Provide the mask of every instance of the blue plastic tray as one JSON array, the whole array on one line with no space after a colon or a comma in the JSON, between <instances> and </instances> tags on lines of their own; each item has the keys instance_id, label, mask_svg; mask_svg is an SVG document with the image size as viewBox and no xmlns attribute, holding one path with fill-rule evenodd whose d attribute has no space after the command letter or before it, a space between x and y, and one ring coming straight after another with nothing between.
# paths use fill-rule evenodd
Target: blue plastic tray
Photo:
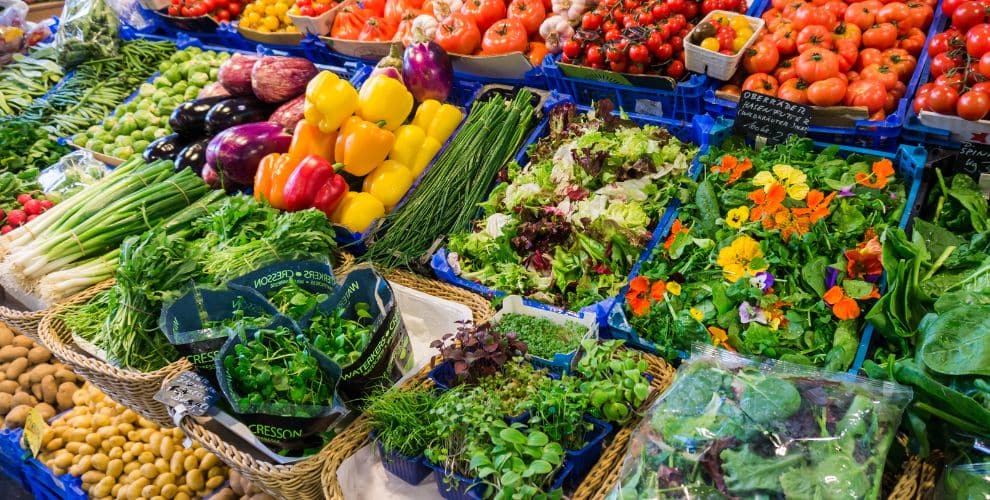
<instances>
[{"instance_id":1,"label":"blue plastic tray","mask_svg":"<svg viewBox=\"0 0 990 500\"><path fill-rule=\"evenodd\" d=\"M0 474L19 483L20 487L25 490L29 489L28 481L23 470L25 466L23 458L25 451L20 445L22 433L22 429L4 429L0 431Z\"/></svg>"},{"instance_id":2,"label":"blue plastic tray","mask_svg":"<svg viewBox=\"0 0 990 500\"><path fill-rule=\"evenodd\" d=\"M704 115L699 115L689 122L630 113L627 116L638 123L662 126L681 140L698 144L701 148L699 156L707 150L709 132L714 123L711 117ZM447 260L448 250L444 247L437 250L431 258L431 266L436 276L442 280L490 298L505 296L507 293L457 276L450 267ZM673 200L657 222L651 241L641 254L631 271L631 276L635 276L642 261L650 255L650 250L660 236L664 234L671 223L678 200ZM517 155L516 160L520 165L526 165L528 161L528 148L546 133L547 122L546 116ZM596 314L602 327L607 326L606 317L615 299L609 298L583 308L579 312L592 312ZM567 314L574 314L560 307L524 298L525 304L542 309ZM696 158L689 170L689 175L697 175L699 165ZM587 106L578 105L579 112L586 112L592 109Z\"/></svg>"},{"instance_id":3,"label":"blue plastic tray","mask_svg":"<svg viewBox=\"0 0 990 500\"><path fill-rule=\"evenodd\" d=\"M448 474L441 466L425 460L424 464L433 471L437 486L441 496L448 500L480 500L483 496L487 484L477 479L469 479L456 474ZM553 491L562 487L572 471L572 465L565 461L549 491Z\"/></svg>"},{"instance_id":4,"label":"blue plastic tray","mask_svg":"<svg viewBox=\"0 0 990 500\"><path fill-rule=\"evenodd\" d=\"M599 460L604 447L604 441L612 431L613 427L607 422L585 415L584 419L593 424L593 429L585 434L586 445L579 450L565 450L566 461L572 468L564 484L569 488L576 488L584 479L587 474Z\"/></svg>"},{"instance_id":5,"label":"blue plastic tray","mask_svg":"<svg viewBox=\"0 0 990 500\"><path fill-rule=\"evenodd\" d=\"M907 227L920 192L927 155L927 151L923 147L902 145L894 152L879 151L844 145L839 145L841 153L848 154L856 153L889 159L894 162L896 170L910 180L906 186L908 197L898 225L902 228ZM624 297L628 284L620 294L607 315L608 330L611 337L624 340L632 347L654 354L659 354L656 344L639 336L628 323L624 310ZM873 326L864 320L865 326L862 332L860 342L850 371L856 373L865 359L873 333ZM720 119L711 132L710 144L720 144L732 134L731 121ZM646 251L647 255L651 254L658 243L666 238L667 232L655 239ZM825 148L832 144L816 142L817 147ZM881 278L881 292L885 291L885 278ZM671 219L676 218L676 212Z\"/></svg>"},{"instance_id":6,"label":"blue plastic tray","mask_svg":"<svg viewBox=\"0 0 990 500\"><path fill-rule=\"evenodd\" d=\"M384 469L407 483L414 485L420 484L432 471L425 463L425 459L422 455L415 457L408 457L397 452L393 451L386 451L381 441L377 440L375 430L369 434L374 441L379 452Z\"/></svg>"},{"instance_id":7,"label":"blue plastic tray","mask_svg":"<svg viewBox=\"0 0 990 500\"><path fill-rule=\"evenodd\" d=\"M467 116L476 97L482 89L482 85L472 82L456 81L446 102L462 108L464 112L464 118L461 123L444 143L430 162L419 175L393 210L393 212L400 209L432 167L439 156L448 148L450 143L459 132L462 125ZM364 232L352 232L340 226L334 226L335 232L335 239L337 243L351 253L359 256L367 251L365 238L375 230L375 224ZM371 73L372 67L364 66L351 78L351 82L358 90Z\"/></svg>"},{"instance_id":8,"label":"blue plastic tray","mask_svg":"<svg viewBox=\"0 0 990 500\"><path fill-rule=\"evenodd\" d=\"M882 121L858 120L852 127L810 126L807 135L816 141L833 144L848 145L892 152L896 151L900 143L899 138L909 116L913 115L912 103L915 92L919 84L928 79L922 76L925 60L921 58L907 86L906 93L898 102L897 110ZM714 116L735 118L737 103L716 96L715 92L722 82L712 81L704 96L705 110ZM933 35L939 32L939 16L942 16L940 6L935 7L936 15L926 35L926 40L930 40ZM757 15L761 15L772 6L766 3ZM923 58L927 53L927 47L922 54Z\"/></svg>"}]
</instances>

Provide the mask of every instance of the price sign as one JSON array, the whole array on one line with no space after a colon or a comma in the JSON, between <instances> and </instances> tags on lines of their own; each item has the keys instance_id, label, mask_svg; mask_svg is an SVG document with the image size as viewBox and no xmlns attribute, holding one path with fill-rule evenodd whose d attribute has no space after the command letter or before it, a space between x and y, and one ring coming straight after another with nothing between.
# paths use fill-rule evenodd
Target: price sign
<instances>
[{"instance_id":1,"label":"price sign","mask_svg":"<svg viewBox=\"0 0 990 500\"><path fill-rule=\"evenodd\" d=\"M39 454L43 438L49 427L45 421L36 410L32 408L28 413L25 422L23 430L23 438L26 442L33 456L37 456Z\"/></svg>"},{"instance_id":2,"label":"price sign","mask_svg":"<svg viewBox=\"0 0 990 500\"><path fill-rule=\"evenodd\" d=\"M736 133L755 138L762 137L766 139L767 143L774 144L784 142L789 135L803 136L807 134L811 118L811 111L810 107L752 91L744 91L741 96L737 110L734 126Z\"/></svg>"},{"instance_id":3,"label":"price sign","mask_svg":"<svg viewBox=\"0 0 990 500\"><path fill-rule=\"evenodd\" d=\"M971 142L964 142L961 146L956 164L956 171L959 173L965 173L971 176L975 179L979 178L980 174L990 174L990 145Z\"/></svg>"}]
</instances>

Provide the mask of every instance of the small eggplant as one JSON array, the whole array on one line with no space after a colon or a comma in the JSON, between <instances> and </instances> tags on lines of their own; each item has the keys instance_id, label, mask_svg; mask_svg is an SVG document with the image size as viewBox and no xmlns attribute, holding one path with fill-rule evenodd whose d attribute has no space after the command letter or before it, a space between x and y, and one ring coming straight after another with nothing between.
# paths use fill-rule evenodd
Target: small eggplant
<instances>
[{"instance_id":1,"label":"small eggplant","mask_svg":"<svg viewBox=\"0 0 990 500\"><path fill-rule=\"evenodd\" d=\"M280 125L268 121L238 125L225 130L213 138L207 146L207 164L215 167L221 176L240 185L248 185L253 182L259 163L264 156L271 153L284 153L288 151L293 136L285 131Z\"/></svg>"},{"instance_id":2,"label":"small eggplant","mask_svg":"<svg viewBox=\"0 0 990 500\"><path fill-rule=\"evenodd\" d=\"M157 139L149 144L142 153L142 158L147 162L151 162L157 160L174 160L188 141L177 133L174 133Z\"/></svg>"},{"instance_id":3,"label":"small eggplant","mask_svg":"<svg viewBox=\"0 0 990 500\"><path fill-rule=\"evenodd\" d=\"M174 132L188 138L193 138L199 136L204 132L205 126L204 122L208 111L217 103L230 99L230 96L212 96L193 100L184 103L175 108L169 118L169 125Z\"/></svg>"},{"instance_id":4,"label":"small eggplant","mask_svg":"<svg viewBox=\"0 0 990 500\"><path fill-rule=\"evenodd\" d=\"M187 168L199 173L202 169L206 162L206 148L212 138L206 138L194 142L181 149L175 159L175 172L177 173Z\"/></svg>"},{"instance_id":5,"label":"small eggplant","mask_svg":"<svg viewBox=\"0 0 990 500\"><path fill-rule=\"evenodd\" d=\"M236 98L229 98L216 103L205 115L205 130L208 135L214 135L224 130L241 124L258 122L267 120L274 110L274 106L264 103L253 97L240 97Z\"/></svg>"}]
</instances>

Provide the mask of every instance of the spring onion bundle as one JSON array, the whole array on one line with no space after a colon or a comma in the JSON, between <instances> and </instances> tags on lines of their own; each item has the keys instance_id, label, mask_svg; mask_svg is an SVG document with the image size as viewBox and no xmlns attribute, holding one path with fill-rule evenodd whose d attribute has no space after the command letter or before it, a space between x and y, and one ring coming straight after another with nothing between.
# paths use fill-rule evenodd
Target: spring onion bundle
<instances>
[{"instance_id":1,"label":"spring onion bundle","mask_svg":"<svg viewBox=\"0 0 990 500\"><path fill-rule=\"evenodd\" d=\"M172 163L164 161L147 164L136 158L122 165L108 176L25 225L9 233L0 243L0 251L5 251L1 267L7 279L16 279L24 289L37 294L47 301L56 301L105 278L114 269L117 247L129 236L142 233L194 203L209 191L209 187L189 169L174 174ZM83 265L86 272L64 284L57 281L61 276L41 282L46 276Z\"/></svg>"},{"instance_id":2,"label":"spring onion bundle","mask_svg":"<svg viewBox=\"0 0 990 500\"><path fill-rule=\"evenodd\" d=\"M410 266L430 251L437 240L445 235L468 228L480 202L484 201L495 175L518 150L537 112L531 102L532 94L523 88L511 102L498 95L482 103L475 104L460 131L440 156L401 210L388 218L383 226L386 233L374 242L365 257L385 267Z\"/></svg>"}]
</instances>

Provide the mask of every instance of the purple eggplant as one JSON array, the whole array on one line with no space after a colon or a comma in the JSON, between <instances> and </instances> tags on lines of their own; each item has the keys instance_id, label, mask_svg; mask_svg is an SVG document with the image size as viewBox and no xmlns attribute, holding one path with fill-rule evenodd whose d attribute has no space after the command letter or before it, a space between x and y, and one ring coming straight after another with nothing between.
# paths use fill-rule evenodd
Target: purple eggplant
<instances>
[{"instance_id":1,"label":"purple eggplant","mask_svg":"<svg viewBox=\"0 0 990 500\"><path fill-rule=\"evenodd\" d=\"M447 54L439 45L432 41L416 39L406 48L403 56L402 73L405 85L419 103L428 99L434 99L443 102L447 99L453 85L453 71L452 64Z\"/></svg>"},{"instance_id":2,"label":"purple eggplant","mask_svg":"<svg viewBox=\"0 0 990 500\"><path fill-rule=\"evenodd\" d=\"M293 130L298 122L304 118L305 98L305 93L287 102L279 107L267 120L281 125L289 130Z\"/></svg>"},{"instance_id":3,"label":"purple eggplant","mask_svg":"<svg viewBox=\"0 0 990 500\"><path fill-rule=\"evenodd\" d=\"M235 53L231 58L224 62L220 67L218 73L218 79L221 84L230 94L235 96L248 95L252 94L252 86L251 75L254 64L261 58L260 56L239 54Z\"/></svg>"},{"instance_id":4,"label":"purple eggplant","mask_svg":"<svg viewBox=\"0 0 990 500\"><path fill-rule=\"evenodd\" d=\"M206 163L206 150L211 138L206 138L194 142L186 146L180 150L175 158L175 172L180 172L187 168L192 170L198 173Z\"/></svg>"},{"instance_id":5,"label":"purple eggplant","mask_svg":"<svg viewBox=\"0 0 990 500\"><path fill-rule=\"evenodd\" d=\"M151 162L157 160L174 160L182 149L189 142L178 134L174 133L157 139L149 144L142 153L142 158L147 162Z\"/></svg>"},{"instance_id":6,"label":"purple eggplant","mask_svg":"<svg viewBox=\"0 0 990 500\"><path fill-rule=\"evenodd\" d=\"M294 57L264 56L254 64L251 73L252 90L260 100L270 103L279 103L287 101L304 93L308 83L319 71L312 62L304 58Z\"/></svg>"},{"instance_id":7,"label":"purple eggplant","mask_svg":"<svg viewBox=\"0 0 990 500\"><path fill-rule=\"evenodd\" d=\"M269 122L260 122L239 125L226 129L211 140L207 147L206 156L207 165L214 166L221 176L238 184L247 185L252 183L260 160L269 153L286 153L293 137L280 125Z\"/></svg>"},{"instance_id":8,"label":"purple eggplant","mask_svg":"<svg viewBox=\"0 0 990 500\"><path fill-rule=\"evenodd\" d=\"M402 44L396 43L391 45L389 54L378 62L369 76L369 78L380 74L399 80L401 82L403 81L402 70L403 65L402 52Z\"/></svg>"},{"instance_id":9,"label":"purple eggplant","mask_svg":"<svg viewBox=\"0 0 990 500\"><path fill-rule=\"evenodd\" d=\"M212 96L193 100L181 104L174 109L169 118L169 125L174 132L187 138L194 138L202 135L205 130L205 119L209 110L216 104L231 98L228 96Z\"/></svg>"},{"instance_id":10,"label":"purple eggplant","mask_svg":"<svg viewBox=\"0 0 990 500\"><path fill-rule=\"evenodd\" d=\"M238 125L263 121L267 120L273 110L273 106L262 102L253 97L238 97L236 98L229 98L216 102L205 115L205 130L207 135L214 135L228 128Z\"/></svg>"}]
</instances>

